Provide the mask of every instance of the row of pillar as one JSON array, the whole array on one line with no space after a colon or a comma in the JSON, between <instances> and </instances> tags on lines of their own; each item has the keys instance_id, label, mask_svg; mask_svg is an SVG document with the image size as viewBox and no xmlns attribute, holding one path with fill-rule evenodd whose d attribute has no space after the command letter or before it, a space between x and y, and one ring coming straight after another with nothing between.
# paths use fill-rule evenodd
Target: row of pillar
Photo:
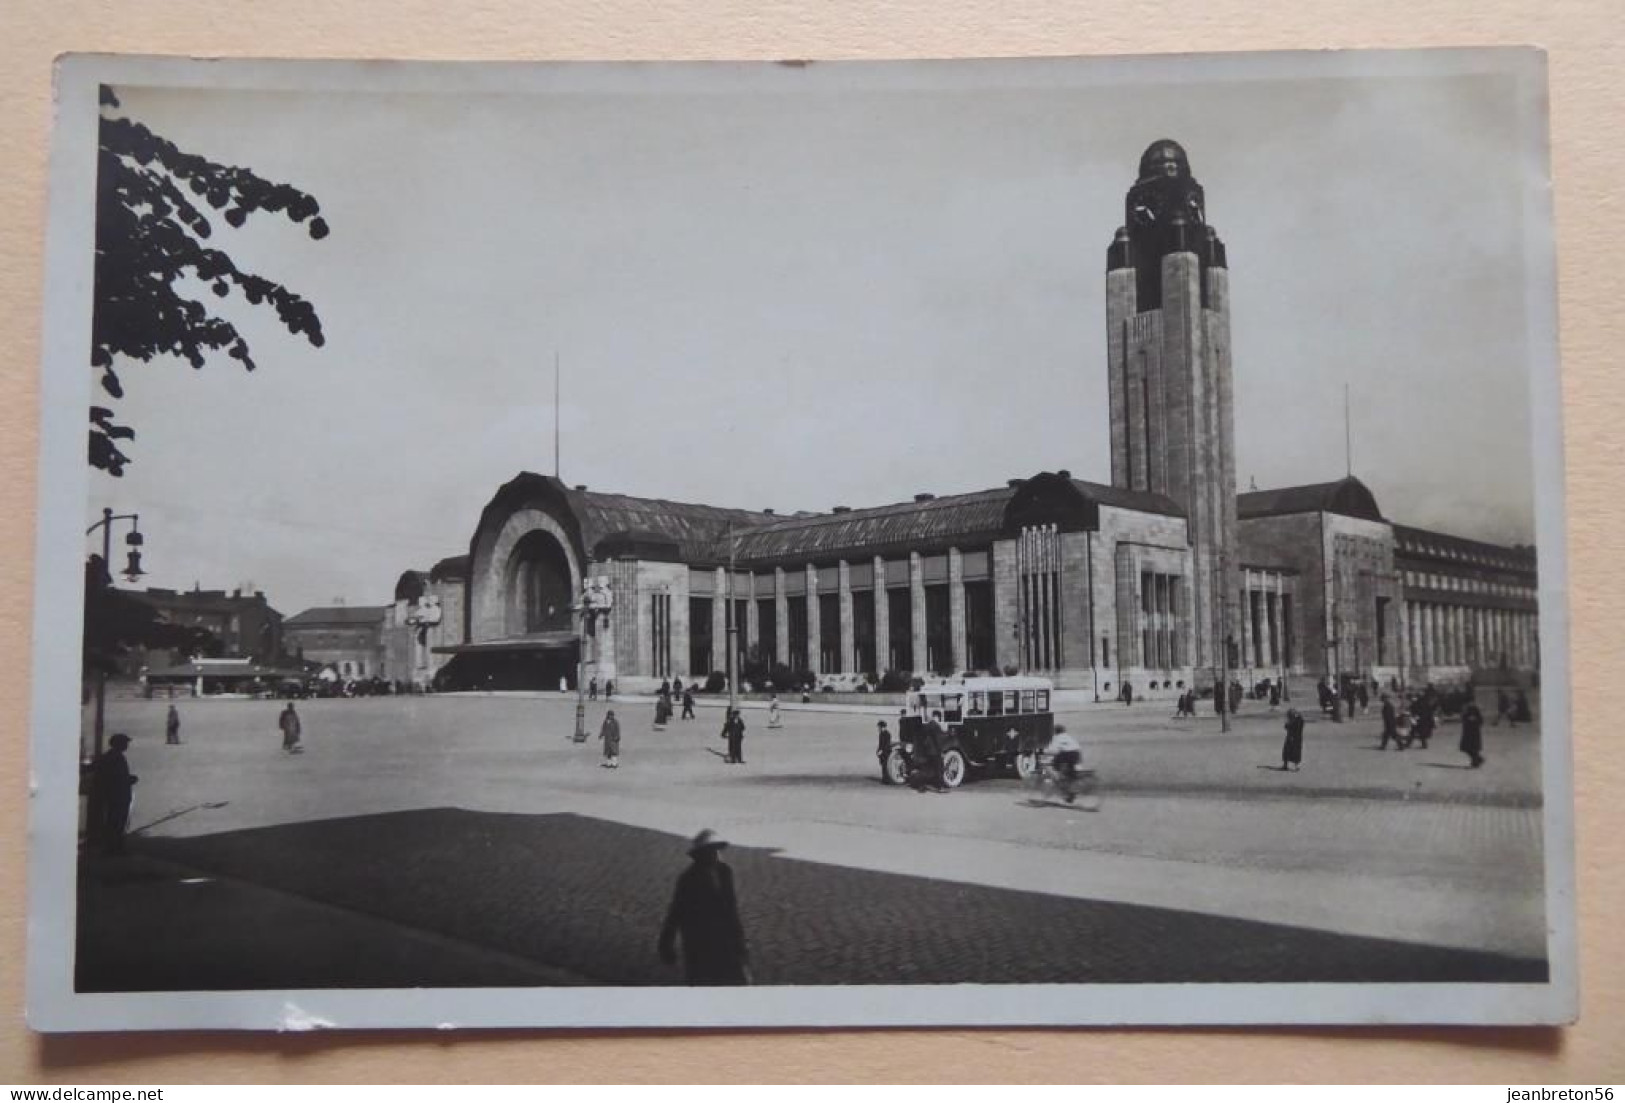
<instances>
[{"instance_id":1,"label":"row of pillar","mask_svg":"<svg viewBox=\"0 0 1625 1103\"><path fill-rule=\"evenodd\" d=\"M774 650L779 662L788 662L791 651L788 573L802 573L806 612L806 655L812 673L857 673L856 614L858 602L873 601L875 665L884 669L888 664L891 643L885 558L876 555L872 560L873 582L868 591L853 589L851 560L838 560L836 599L839 611L838 669L826 669L823 661L819 577L818 567L810 563L796 569L774 568L772 596L776 605ZM907 588L910 596L909 632L914 668L925 669L927 661L926 587L923 558L919 552L910 552ZM963 555L957 547L947 552L951 663L954 670L965 669L966 657ZM727 639L728 570L718 567L715 574L712 614L712 668L725 670ZM759 594L734 592L733 600L746 600L746 619L739 627L738 647L741 653L760 641L760 616L756 603Z\"/></svg>"},{"instance_id":2,"label":"row of pillar","mask_svg":"<svg viewBox=\"0 0 1625 1103\"><path fill-rule=\"evenodd\" d=\"M1285 657L1284 600L1284 578L1279 572L1242 568L1241 629L1239 633L1241 666L1252 669L1260 665L1272 669L1281 665ZM1255 595L1262 614L1255 623L1253 612ZM1262 665L1256 661L1262 652Z\"/></svg>"},{"instance_id":3,"label":"row of pillar","mask_svg":"<svg viewBox=\"0 0 1625 1103\"><path fill-rule=\"evenodd\" d=\"M1538 665L1538 620L1535 612L1473 607L1441 603L1408 601L1405 605L1406 632L1411 664L1422 666L1497 666L1504 662L1514 668L1531 669Z\"/></svg>"}]
</instances>

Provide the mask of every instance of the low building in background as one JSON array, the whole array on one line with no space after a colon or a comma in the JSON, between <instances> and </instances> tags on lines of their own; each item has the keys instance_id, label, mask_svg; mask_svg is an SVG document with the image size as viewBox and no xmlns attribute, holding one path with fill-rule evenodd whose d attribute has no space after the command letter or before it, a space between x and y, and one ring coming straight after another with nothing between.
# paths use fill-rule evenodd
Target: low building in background
<instances>
[{"instance_id":1,"label":"low building in background","mask_svg":"<svg viewBox=\"0 0 1625 1103\"><path fill-rule=\"evenodd\" d=\"M340 605L307 609L285 620L283 626L285 646L303 663L316 663L328 677L347 682L374 678L393 679L386 660L383 636L388 606L348 606Z\"/></svg>"},{"instance_id":2,"label":"low building in background","mask_svg":"<svg viewBox=\"0 0 1625 1103\"><path fill-rule=\"evenodd\" d=\"M264 593L254 589L208 590L196 587L190 592L151 587L143 591L124 591L131 598L152 608L163 623L203 630L214 638L206 657L250 659L268 666L277 664L284 656L283 615L270 605ZM171 666L194 656L174 651L151 651L140 647L131 649L120 661L121 672L132 677L147 669Z\"/></svg>"}]
</instances>

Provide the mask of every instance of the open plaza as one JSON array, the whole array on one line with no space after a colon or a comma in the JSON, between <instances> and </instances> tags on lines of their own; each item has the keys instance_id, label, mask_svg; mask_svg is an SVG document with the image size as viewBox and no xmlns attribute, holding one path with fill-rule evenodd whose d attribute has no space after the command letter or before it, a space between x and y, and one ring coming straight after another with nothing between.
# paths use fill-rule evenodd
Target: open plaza
<instances>
[{"instance_id":1,"label":"open plaza","mask_svg":"<svg viewBox=\"0 0 1625 1103\"><path fill-rule=\"evenodd\" d=\"M1060 693L1055 708L1102 776L1101 806L1090 812L1038 794L1013 777L979 777L946 794L882 785L874 753L876 720L896 713L889 705L788 704L782 730L766 730L766 710L746 705L745 764L725 764L721 700L702 697L696 718L653 731L651 698L589 704L586 743L574 743L575 695L453 695L301 701L305 754L282 753L277 701L182 700L181 745L165 745L166 701L110 702L107 730L129 733L136 786L129 856L81 862L78 988L85 990L682 983L655 955L656 933L690 836L708 826L727 837L758 983L879 983L1187 981L1544 980L1546 972L1538 725L1486 727L1486 767L1470 770L1448 722L1427 749L1380 750L1376 710L1340 724L1310 712L1301 772L1279 770L1283 709L1248 701L1225 734L1211 711L1177 720L1163 702L1098 705ZM624 730L620 769L603 769L596 733L611 706Z\"/></svg>"}]
</instances>

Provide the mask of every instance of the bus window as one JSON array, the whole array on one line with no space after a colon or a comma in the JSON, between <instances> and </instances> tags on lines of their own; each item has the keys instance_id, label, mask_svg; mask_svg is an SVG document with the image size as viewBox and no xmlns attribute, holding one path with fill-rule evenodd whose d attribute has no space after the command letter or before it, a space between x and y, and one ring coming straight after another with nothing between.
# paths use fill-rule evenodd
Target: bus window
<instances>
[{"instance_id":1,"label":"bus window","mask_svg":"<svg viewBox=\"0 0 1625 1103\"><path fill-rule=\"evenodd\" d=\"M1040 712L1048 712L1050 709L1049 696L1049 690L1037 690L1037 710Z\"/></svg>"},{"instance_id":2,"label":"bus window","mask_svg":"<svg viewBox=\"0 0 1625 1103\"><path fill-rule=\"evenodd\" d=\"M1024 713L1031 713L1036 711L1036 692L1032 690L1025 690L1021 692L1021 711Z\"/></svg>"},{"instance_id":3,"label":"bus window","mask_svg":"<svg viewBox=\"0 0 1625 1103\"><path fill-rule=\"evenodd\" d=\"M1010 690L1003 693L1004 703L1004 711L1008 714L1015 714L1019 712L1018 691Z\"/></svg>"},{"instance_id":4,"label":"bus window","mask_svg":"<svg viewBox=\"0 0 1625 1103\"><path fill-rule=\"evenodd\" d=\"M988 694L989 708L989 715L996 716L1004 715L1004 699L1005 695L1000 692L996 691Z\"/></svg>"},{"instance_id":5,"label":"bus window","mask_svg":"<svg viewBox=\"0 0 1625 1103\"><path fill-rule=\"evenodd\" d=\"M986 704L986 694L979 692L975 692L970 695L969 710L969 715L974 716L985 715L987 711Z\"/></svg>"},{"instance_id":6,"label":"bus window","mask_svg":"<svg viewBox=\"0 0 1625 1103\"><path fill-rule=\"evenodd\" d=\"M943 717L945 722L954 723L961 722L963 715L963 698L959 695L945 695L943 699Z\"/></svg>"}]
</instances>

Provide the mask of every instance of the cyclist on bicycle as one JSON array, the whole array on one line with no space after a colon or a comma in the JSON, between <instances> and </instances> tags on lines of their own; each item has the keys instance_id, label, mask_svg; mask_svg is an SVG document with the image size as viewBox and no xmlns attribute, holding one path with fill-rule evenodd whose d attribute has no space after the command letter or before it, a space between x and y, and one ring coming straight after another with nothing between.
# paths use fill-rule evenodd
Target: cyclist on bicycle
<instances>
[{"instance_id":1,"label":"cyclist on bicycle","mask_svg":"<svg viewBox=\"0 0 1625 1103\"><path fill-rule=\"evenodd\" d=\"M1050 768L1062 786L1068 803L1074 801L1076 795L1075 788L1082 771L1082 748L1075 738L1068 734L1064 726L1057 725L1051 740L1045 748L1044 753L1049 760Z\"/></svg>"}]
</instances>

